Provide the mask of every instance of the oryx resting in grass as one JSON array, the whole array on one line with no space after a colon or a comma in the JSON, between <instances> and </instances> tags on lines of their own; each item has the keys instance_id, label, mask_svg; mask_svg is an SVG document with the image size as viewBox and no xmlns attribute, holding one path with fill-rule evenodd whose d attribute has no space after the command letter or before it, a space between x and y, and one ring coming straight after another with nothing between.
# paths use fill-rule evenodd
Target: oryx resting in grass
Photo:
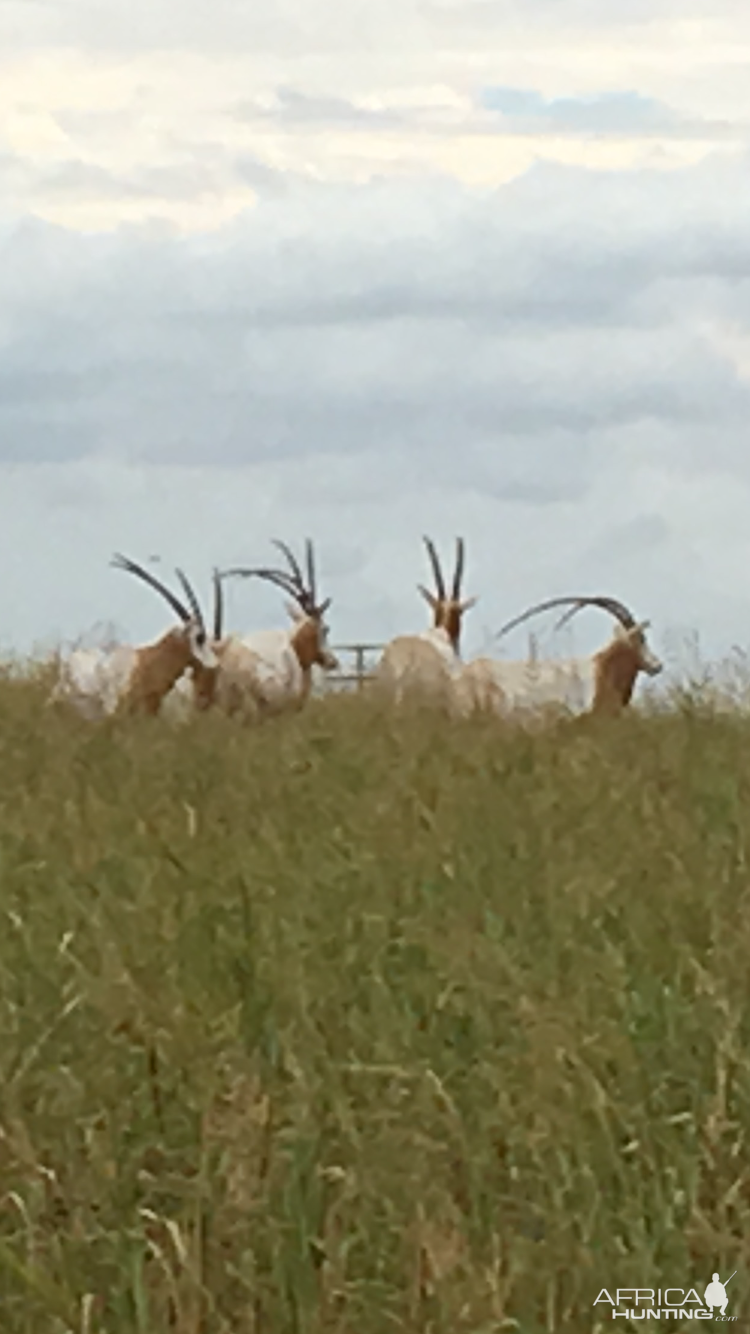
<instances>
[{"instance_id":1,"label":"oryx resting in grass","mask_svg":"<svg viewBox=\"0 0 750 1334\"><path fill-rule=\"evenodd\" d=\"M599 607L615 618L614 636L599 651L587 657L526 661L507 661L479 658L465 665L454 684L458 712L466 715L482 709L509 716L557 709L572 713L618 714L629 705L638 676L642 673L654 678L664 666L647 644L648 621L637 622L627 607L615 598L602 596L556 597L535 605L502 627L497 636L501 637L531 617L553 608L564 606L570 608L558 623L558 627L587 606Z\"/></svg>"},{"instance_id":2,"label":"oryx resting in grass","mask_svg":"<svg viewBox=\"0 0 750 1334\"><path fill-rule=\"evenodd\" d=\"M326 672L338 670L339 662L328 646L328 629L324 618L332 599L318 600L313 543L306 539L306 575L288 546L279 540L273 540L288 562L289 570L266 567L229 569L215 576L214 648L219 662L218 670L213 674L194 667L193 678L196 703L200 708L213 704L229 714L239 713L259 718L301 708L309 697L312 681L312 667L317 666ZM241 636L222 636L222 579L255 577L272 583L293 599L286 607L293 624L286 628L264 630Z\"/></svg>"},{"instance_id":3,"label":"oryx resting in grass","mask_svg":"<svg viewBox=\"0 0 750 1334\"><path fill-rule=\"evenodd\" d=\"M210 642L197 598L185 574L180 569L176 572L186 598L185 604L151 573L127 557L117 554L112 561L113 567L131 573L159 592L179 618L181 624L170 629L154 642L141 646L119 645L110 649L76 649L62 662L59 678L49 701L64 700L72 704L84 717L93 718L111 715L118 711L129 713L157 714L163 701L186 670L192 666L208 672L217 668L218 660Z\"/></svg>"},{"instance_id":4,"label":"oryx resting in grass","mask_svg":"<svg viewBox=\"0 0 750 1334\"><path fill-rule=\"evenodd\" d=\"M375 681L394 703L400 703L407 694L432 700L450 698L452 677L460 670L460 638L463 616L477 601L476 596L462 599L461 592L465 555L464 538L456 538L456 559L451 589L449 594L434 544L428 537L423 537L435 580L435 593L420 584L418 590L431 607L433 614L433 626L421 633L397 636L386 645L375 671Z\"/></svg>"}]
</instances>

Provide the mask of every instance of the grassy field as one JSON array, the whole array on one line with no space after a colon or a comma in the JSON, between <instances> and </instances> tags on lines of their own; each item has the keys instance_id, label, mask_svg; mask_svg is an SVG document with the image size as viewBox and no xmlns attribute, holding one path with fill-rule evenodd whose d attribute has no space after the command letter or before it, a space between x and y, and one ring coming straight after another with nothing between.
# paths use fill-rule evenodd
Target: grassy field
<instances>
[{"instance_id":1,"label":"grassy field","mask_svg":"<svg viewBox=\"0 0 750 1334\"><path fill-rule=\"evenodd\" d=\"M314 701L306 713L250 731L208 715L186 730L155 722L87 726L64 714L40 713L40 684L0 681L0 1328L3 1334L329 1334L591 1331L611 1327L611 1307L593 1304L602 1287L704 1287L713 1271L739 1271L730 1288L734 1315L750 1288L750 722L691 709L527 736L477 722L449 727L430 717L389 718L365 698Z\"/></svg>"}]
</instances>

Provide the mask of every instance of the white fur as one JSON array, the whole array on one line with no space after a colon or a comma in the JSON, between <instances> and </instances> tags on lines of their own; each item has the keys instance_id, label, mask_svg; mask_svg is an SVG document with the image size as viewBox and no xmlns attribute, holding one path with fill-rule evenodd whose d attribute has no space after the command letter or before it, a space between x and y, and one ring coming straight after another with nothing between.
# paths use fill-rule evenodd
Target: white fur
<instances>
[{"instance_id":1,"label":"white fur","mask_svg":"<svg viewBox=\"0 0 750 1334\"><path fill-rule=\"evenodd\" d=\"M435 698L450 697L453 679L460 671L461 664L446 630L440 627L427 630L419 634L399 636L386 646L375 670L375 681L388 691L395 703L400 703L408 692L412 690Z\"/></svg>"},{"instance_id":2,"label":"white fur","mask_svg":"<svg viewBox=\"0 0 750 1334\"><path fill-rule=\"evenodd\" d=\"M49 703L63 700L71 704L83 717L93 720L114 713L121 697L127 688L137 659L137 650L129 646L120 645L112 649L76 649L62 663L59 678L50 696Z\"/></svg>"},{"instance_id":3,"label":"white fur","mask_svg":"<svg viewBox=\"0 0 750 1334\"><path fill-rule=\"evenodd\" d=\"M177 681L163 701L160 713L169 720L175 722L184 722L193 716L195 712L192 676L188 673L184 673Z\"/></svg>"},{"instance_id":4,"label":"white fur","mask_svg":"<svg viewBox=\"0 0 750 1334\"><path fill-rule=\"evenodd\" d=\"M414 638L429 644L437 650L451 673L455 673L460 667L460 658L453 646L447 631L442 627L426 629Z\"/></svg>"},{"instance_id":5,"label":"white fur","mask_svg":"<svg viewBox=\"0 0 750 1334\"><path fill-rule=\"evenodd\" d=\"M253 713L277 713L303 698L305 689L305 676L292 643L292 631L285 629L273 629L228 639L220 651L221 665L217 685L216 704L232 711L236 708L249 708Z\"/></svg>"},{"instance_id":6,"label":"white fur","mask_svg":"<svg viewBox=\"0 0 750 1334\"><path fill-rule=\"evenodd\" d=\"M457 553L451 597L446 594L447 583L442 576L436 551L431 539L424 539L437 585L434 594L421 584L417 588L430 607L434 618L433 627L420 633L397 636L386 645L374 673L375 684L388 695L393 703L400 704L408 692L416 698L447 706L450 712L455 710L454 684L460 674L461 664L458 642L461 618L478 601L475 597L459 600L459 587L463 563L463 539L457 539ZM454 640L445 627L447 623L454 632Z\"/></svg>"},{"instance_id":7,"label":"white fur","mask_svg":"<svg viewBox=\"0 0 750 1334\"><path fill-rule=\"evenodd\" d=\"M493 661L485 658L466 664L456 682L456 695L460 712L469 712L478 707L485 707L502 714L534 711L555 706L577 713L589 710L593 706L596 684L596 665L593 658L562 659L544 662Z\"/></svg>"},{"instance_id":8,"label":"white fur","mask_svg":"<svg viewBox=\"0 0 750 1334\"><path fill-rule=\"evenodd\" d=\"M312 681L301 665L293 641L295 633L307 618L289 604L287 609L293 623L290 627L258 631L242 636L228 636L215 646L220 665L217 677L214 701L216 706L229 713L240 712L257 717L276 714L301 707L307 698ZM319 643L322 650L327 651L327 627L321 623L318 629ZM337 660L331 655L331 669L338 665Z\"/></svg>"}]
</instances>

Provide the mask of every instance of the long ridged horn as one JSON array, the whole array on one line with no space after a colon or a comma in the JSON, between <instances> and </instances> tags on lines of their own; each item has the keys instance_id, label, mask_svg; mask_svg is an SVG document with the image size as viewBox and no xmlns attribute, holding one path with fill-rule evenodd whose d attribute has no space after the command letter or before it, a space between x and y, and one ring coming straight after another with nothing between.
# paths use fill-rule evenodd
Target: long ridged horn
<instances>
[{"instance_id":1,"label":"long ridged horn","mask_svg":"<svg viewBox=\"0 0 750 1334\"><path fill-rule=\"evenodd\" d=\"M627 629L632 629L636 622L629 610L619 601L610 597L582 595L584 596L566 596L554 598L533 606L520 615L504 625L497 633L496 638L501 637L534 615L556 607L573 605L571 611L557 624L559 625L586 606L595 605L611 614Z\"/></svg>"},{"instance_id":2,"label":"long ridged horn","mask_svg":"<svg viewBox=\"0 0 750 1334\"><path fill-rule=\"evenodd\" d=\"M317 610L308 593L304 588L299 587L289 574L285 572L267 568L234 568L223 572L223 577L240 577L247 578L256 577L269 582L280 588L296 602L305 615L312 616L317 615Z\"/></svg>"},{"instance_id":3,"label":"long ridged horn","mask_svg":"<svg viewBox=\"0 0 750 1334\"><path fill-rule=\"evenodd\" d=\"M556 624L555 629L559 628L566 623L581 610L585 607L591 605L597 606L613 615L626 630L632 629L636 623L635 618L627 607L617 599L603 596L593 596L577 599L574 606L570 608Z\"/></svg>"},{"instance_id":4,"label":"long ridged horn","mask_svg":"<svg viewBox=\"0 0 750 1334\"><path fill-rule=\"evenodd\" d=\"M625 605L615 599L605 598L579 599L556 623L554 629L557 630L566 624L582 609L588 605L596 605L610 612L622 624L625 629L631 629L636 624L635 619Z\"/></svg>"},{"instance_id":5,"label":"long ridged horn","mask_svg":"<svg viewBox=\"0 0 750 1334\"><path fill-rule=\"evenodd\" d=\"M187 577L179 567L176 571L177 576L181 584L194 617L198 624L205 634L205 623L201 609L194 591Z\"/></svg>"},{"instance_id":6,"label":"long ridged horn","mask_svg":"<svg viewBox=\"0 0 750 1334\"><path fill-rule=\"evenodd\" d=\"M308 581L307 591L314 606L317 601L314 554L313 551L313 545L311 539L307 538L305 544Z\"/></svg>"},{"instance_id":7,"label":"long ridged horn","mask_svg":"<svg viewBox=\"0 0 750 1334\"><path fill-rule=\"evenodd\" d=\"M462 537L456 538L456 563L455 567L452 591L452 600L457 602L460 598L461 584L463 575L465 554L464 541Z\"/></svg>"},{"instance_id":8,"label":"long ridged horn","mask_svg":"<svg viewBox=\"0 0 750 1334\"><path fill-rule=\"evenodd\" d=\"M213 636L214 641L218 641L222 638L224 605L223 594L222 577L218 569L214 566L213 573L214 603Z\"/></svg>"},{"instance_id":9,"label":"long ridged horn","mask_svg":"<svg viewBox=\"0 0 750 1334\"><path fill-rule=\"evenodd\" d=\"M273 583L289 595L297 598L299 594L299 589L289 573L270 568L261 567L255 568L236 567L221 572L221 578L239 577L244 578L257 577Z\"/></svg>"},{"instance_id":10,"label":"long ridged horn","mask_svg":"<svg viewBox=\"0 0 750 1334\"><path fill-rule=\"evenodd\" d=\"M447 600L445 586L439 560L433 542L428 537L424 536L423 540L425 544L432 567L438 597L443 601Z\"/></svg>"},{"instance_id":11,"label":"long ridged horn","mask_svg":"<svg viewBox=\"0 0 750 1334\"><path fill-rule=\"evenodd\" d=\"M277 546L286 557L292 570L294 579L297 584L300 591L305 591L305 582L298 562L287 544L277 539L273 539L273 544Z\"/></svg>"},{"instance_id":12,"label":"long ridged horn","mask_svg":"<svg viewBox=\"0 0 750 1334\"><path fill-rule=\"evenodd\" d=\"M120 569L135 575L161 594L182 621L187 624L192 618L189 611L169 589L150 572L120 553L116 553L109 564L114 568Z\"/></svg>"}]
</instances>

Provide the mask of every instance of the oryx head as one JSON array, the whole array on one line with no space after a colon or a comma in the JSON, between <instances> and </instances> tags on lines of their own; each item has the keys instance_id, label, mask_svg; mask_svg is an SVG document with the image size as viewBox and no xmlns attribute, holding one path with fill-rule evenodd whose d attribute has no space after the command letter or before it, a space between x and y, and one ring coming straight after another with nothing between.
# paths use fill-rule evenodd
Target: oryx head
<instances>
[{"instance_id":1,"label":"oryx head","mask_svg":"<svg viewBox=\"0 0 750 1334\"><path fill-rule=\"evenodd\" d=\"M435 585L435 592L430 592L425 586L418 584L418 590L432 608L434 619L434 627L444 629L448 635L455 651L458 655L459 649L462 618L465 612L475 605L477 598L473 597L461 600L461 586L464 567L465 551L463 538L456 538L456 558L450 596L447 592L446 584L434 544L426 535L424 541L432 569Z\"/></svg>"},{"instance_id":2,"label":"oryx head","mask_svg":"<svg viewBox=\"0 0 750 1334\"><path fill-rule=\"evenodd\" d=\"M207 634L204 619L196 595L184 572L178 568L176 572L186 598L187 605L149 571L118 552L111 561L112 566L133 574L154 589L164 598L180 620L182 626L174 632L184 640L188 649L189 665L195 664L204 668L215 668L219 663Z\"/></svg>"},{"instance_id":3,"label":"oryx head","mask_svg":"<svg viewBox=\"0 0 750 1334\"><path fill-rule=\"evenodd\" d=\"M305 541L305 555L306 571L304 575L296 558L288 545L278 539L274 539L274 545L282 552L289 566L288 570L266 567L246 569L238 568L225 571L223 577L256 577L272 583L290 596L293 601L286 604L287 611L296 627L309 638L311 652L309 660L327 671L338 670L340 663L328 647L328 629L325 619L325 614L331 604L331 597L318 601L313 543L308 537Z\"/></svg>"}]
</instances>

